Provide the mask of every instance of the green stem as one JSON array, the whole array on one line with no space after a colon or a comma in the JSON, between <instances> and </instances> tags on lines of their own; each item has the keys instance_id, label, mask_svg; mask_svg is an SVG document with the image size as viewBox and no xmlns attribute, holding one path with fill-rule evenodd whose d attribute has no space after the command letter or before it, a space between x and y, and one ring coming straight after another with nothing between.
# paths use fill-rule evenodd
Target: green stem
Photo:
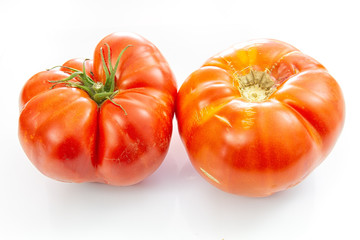
<instances>
[{"instance_id":1,"label":"green stem","mask_svg":"<svg viewBox=\"0 0 360 240\"><path fill-rule=\"evenodd\" d=\"M109 96L107 99L108 100L115 105L119 107L123 110L125 115L127 115L127 113L125 109L119 104L115 103Z\"/></svg>"},{"instance_id":2,"label":"green stem","mask_svg":"<svg viewBox=\"0 0 360 240\"><path fill-rule=\"evenodd\" d=\"M65 84L66 86L79 88L87 92L92 99L100 106L104 102L108 100L115 105L119 107L124 111L125 115L127 115L126 110L120 105L111 100L118 94L119 90L115 90L115 75L118 68L120 60L126 49L132 45L126 46L120 53L116 61L115 66L112 66L111 57L111 51L110 47L106 42L107 49L108 59L108 66L107 66L104 55L102 46L100 49L100 53L103 67L106 79L104 84L100 82L94 82L92 78L86 74L85 63L87 59L83 62L83 66L82 71L70 67L64 66L57 66L47 70L51 70L57 67L61 67L73 71L70 76L64 79L55 81L48 81L55 84L51 86L51 89L60 84ZM79 78L79 82L72 82L71 80L75 78Z\"/></svg>"},{"instance_id":3,"label":"green stem","mask_svg":"<svg viewBox=\"0 0 360 240\"><path fill-rule=\"evenodd\" d=\"M109 77L110 76L108 67L107 66L105 61L103 52L103 48L101 46L100 51L101 59L102 61L103 69L105 73L106 79L106 83ZM109 55L110 57L110 52Z\"/></svg>"},{"instance_id":4,"label":"green stem","mask_svg":"<svg viewBox=\"0 0 360 240\"><path fill-rule=\"evenodd\" d=\"M98 93L94 94L93 99L97 102L102 102L107 99L113 94L109 92L100 92L102 93Z\"/></svg>"},{"instance_id":5,"label":"green stem","mask_svg":"<svg viewBox=\"0 0 360 240\"><path fill-rule=\"evenodd\" d=\"M75 72L68 77L64 79L60 80L50 81L50 80L47 82L54 83L63 83L67 82L80 75L81 73L82 75L82 73L78 71L79 72Z\"/></svg>"},{"instance_id":6,"label":"green stem","mask_svg":"<svg viewBox=\"0 0 360 240\"><path fill-rule=\"evenodd\" d=\"M118 67L120 60L120 59L126 50L128 48L132 46L133 45L129 45L125 47L120 53L115 64L114 68L110 67L112 68L112 71L109 79L110 81L110 91L114 91L115 87L115 80L114 80L115 78L116 70ZM110 52L110 47L109 50Z\"/></svg>"}]
</instances>

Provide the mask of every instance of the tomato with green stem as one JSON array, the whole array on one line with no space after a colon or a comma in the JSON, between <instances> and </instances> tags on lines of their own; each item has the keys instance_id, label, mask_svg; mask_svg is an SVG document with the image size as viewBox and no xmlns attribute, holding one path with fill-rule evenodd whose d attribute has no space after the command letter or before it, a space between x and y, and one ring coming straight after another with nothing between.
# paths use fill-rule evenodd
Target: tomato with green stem
<instances>
[{"instance_id":1,"label":"tomato with green stem","mask_svg":"<svg viewBox=\"0 0 360 240\"><path fill-rule=\"evenodd\" d=\"M332 149L343 127L345 111L344 99L339 85L323 66L312 58L302 53L291 45L275 40L261 39L235 45L211 58L199 69L190 75L181 87L178 94L176 112L180 134L193 166L205 179L215 186L227 192L249 196L266 196L289 188L300 182L316 167L322 162Z\"/></svg>"},{"instance_id":2,"label":"tomato with green stem","mask_svg":"<svg viewBox=\"0 0 360 240\"><path fill-rule=\"evenodd\" d=\"M168 150L172 131L172 122L176 92L176 82L167 62L157 48L147 40L138 35L130 33L114 33L101 40L94 51L94 60L71 59L62 66L38 73L28 80L22 90L20 97L19 140L26 154L31 161L43 174L58 180L68 182L101 182L113 185L125 186L140 182L156 170L162 162Z\"/></svg>"}]
</instances>

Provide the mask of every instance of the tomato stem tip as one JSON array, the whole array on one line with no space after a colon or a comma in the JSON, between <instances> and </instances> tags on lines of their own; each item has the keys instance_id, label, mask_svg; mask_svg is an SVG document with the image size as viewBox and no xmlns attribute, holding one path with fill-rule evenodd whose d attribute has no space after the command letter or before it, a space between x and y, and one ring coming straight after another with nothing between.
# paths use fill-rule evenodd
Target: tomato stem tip
<instances>
[{"instance_id":1,"label":"tomato stem tip","mask_svg":"<svg viewBox=\"0 0 360 240\"><path fill-rule=\"evenodd\" d=\"M275 82L267 71L258 71L251 69L249 73L245 75L235 75L238 84L238 88L240 92L243 99L249 102L263 102L267 100L276 90L276 86Z\"/></svg>"}]
</instances>

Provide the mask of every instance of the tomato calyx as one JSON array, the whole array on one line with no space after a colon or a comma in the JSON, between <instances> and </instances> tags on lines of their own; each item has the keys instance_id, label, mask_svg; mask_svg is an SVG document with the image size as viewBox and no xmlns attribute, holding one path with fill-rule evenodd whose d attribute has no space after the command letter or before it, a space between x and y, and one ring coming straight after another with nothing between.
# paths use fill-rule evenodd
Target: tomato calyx
<instances>
[{"instance_id":1,"label":"tomato calyx","mask_svg":"<svg viewBox=\"0 0 360 240\"><path fill-rule=\"evenodd\" d=\"M238 88L243 99L249 102L264 102L275 92L276 88L275 81L271 77L267 70L265 71L258 71L251 69L249 73L245 75L236 75L236 79L238 83Z\"/></svg>"},{"instance_id":2,"label":"tomato calyx","mask_svg":"<svg viewBox=\"0 0 360 240\"><path fill-rule=\"evenodd\" d=\"M61 67L66 69L71 70L72 74L68 77L64 79L55 81L48 81L55 84L50 88L52 89L59 84L64 84L69 87L73 87L81 89L87 92L92 99L100 106L104 101L108 100L118 107L120 107L124 112L126 116L127 114L126 110L120 105L116 103L112 100L115 95L119 93L119 90L115 90L115 76L120 60L120 59L127 48L133 46L131 45L126 46L120 53L116 61L115 66L112 65L111 56L111 52L109 44L105 44L107 48L108 52L108 60L107 58L108 67L106 63L103 52L103 48L101 46L100 51L104 72L106 77L105 84L101 82L94 82L90 76L86 74L85 62L90 59L86 59L83 63L83 67L81 71L77 69L65 66L56 66L52 68ZM75 78L79 81L71 81Z\"/></svg>"}]
</instances>

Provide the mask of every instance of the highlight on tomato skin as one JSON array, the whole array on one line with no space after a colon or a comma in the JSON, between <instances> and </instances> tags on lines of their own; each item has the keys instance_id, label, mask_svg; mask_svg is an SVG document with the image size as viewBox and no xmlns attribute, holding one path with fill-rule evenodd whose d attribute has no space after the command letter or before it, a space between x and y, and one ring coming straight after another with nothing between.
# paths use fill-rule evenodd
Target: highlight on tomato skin
<instances>
[{"instance_id":1,"label":"highlight on tomato skin","mask_svg":"<svg viewBox=\"0 0 360 240\"><path fill-rule=\"evenodd\" d=\"M226 192L245 196L264 197L297 185L320 164L332 150L343 127L345 115L345 104L341 89L337 82L319 62L290 45L281 41L270 39L260 39L237 44L207 60L202 66L188 77L180 88L176 103L176 114L179 132L192 164L199 174L216 187Z\"/></svg>"},{"instance_id":2,"label":"highlight on tomato skin","mask_svg":"<svg viewBox=\"0 0 360 240\"><path fill-rule=\"evenodd\" d=\"M158 49L151 42L136 34L123 32L110 34L101 40L95 49L93 60L85 59L70 59L62 65L36 74L26 82L20 94L19 140L28 158L40 172L49 177L63 182L100 182L120 186L136 184L152 174L161 164L167 153L172 133L172 121L174 114L174 107L177 90L175 78L167 62Z\"/></svg>"}]
</instances>

